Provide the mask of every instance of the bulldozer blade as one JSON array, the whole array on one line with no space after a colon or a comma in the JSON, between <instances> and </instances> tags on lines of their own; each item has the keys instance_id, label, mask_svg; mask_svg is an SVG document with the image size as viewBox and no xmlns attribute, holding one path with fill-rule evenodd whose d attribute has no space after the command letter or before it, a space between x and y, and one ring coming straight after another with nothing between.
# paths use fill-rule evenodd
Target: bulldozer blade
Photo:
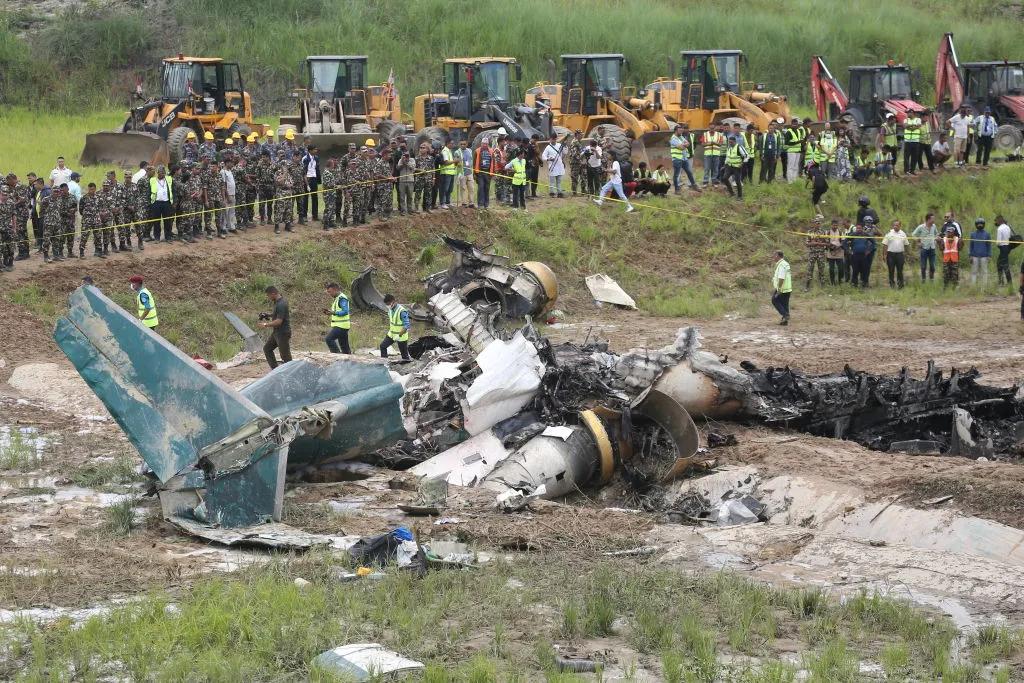
<instances>
[{"instance_id":1,"label":"bulldozer blade","mask_svg":"<svg viewBox=\"0 0 1024 683\"><path fill-rule=\"evenodd\" d=\"M631 157L637 163L643 161L647 163L648 167L652 172L660 164L664 164L666 168L671 168L671 161L668 142L672 135L672 131L652 131L644 134L638 139L633 140L631 144Z\"/></svg>"},{"instance_id":2,"label":"bulldozer blade","mask_svg":"<svg viewBox=\"0 0 1024 683\"><path fill-rule=\"evenodd\" d=\"M362 133L305 133L310 136L313 145L317 147L322 158L339 157L347 152L349 143L355 144L357 148L365 145L367 139L372 139L375 145L380 145L380 135L375 132L370 134Z\"/></svg>"},{"instance_id":3,"label":"bulldozer blade","mask_svg":"<svg viewBox=\"0 0 1024 683\"><path fill-rule=\"evenodd\" d=\"M146 161L152 164L167 164L170 160L169 148L165 140L155 133L134 131L123 132L101 131L86 136L86 143L79 160L80 166L112 165L120 167L138 167L139 162Z\"/></svg>"}]
</instances>

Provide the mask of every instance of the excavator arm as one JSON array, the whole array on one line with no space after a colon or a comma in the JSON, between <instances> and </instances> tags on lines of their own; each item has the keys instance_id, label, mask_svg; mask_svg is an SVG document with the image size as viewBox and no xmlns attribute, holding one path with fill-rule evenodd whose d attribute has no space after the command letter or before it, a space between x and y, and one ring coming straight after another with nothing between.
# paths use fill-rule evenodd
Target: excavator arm
<instances>
[{"instance_id":1,"label":"excavator arm","mask_svg":"<svg viewBox=\"0 0 1024 683\"><path fill-rule=\"evenodd\" d=\"M820 55L815 55L812 62L810 84L810 88L815 106L817 119L821 121L830 120L828 104L835 105L840 112L848 108L848 98L838 81L834 78Z\"/></svg>"},{"instance_id":2,"label":"excavator arm","mask_svg":"<svg viewBox=\"0 0 1024 683\"><path fill-rule=\"evenodd\" d=\"M762 133L768 129L768 125L775 117L755 104L740 96L734 93L728 92L725 93L728 105L724 108L731 109L735 109L740 113L742 118L755 125Z\"/></svg>"},{"instance_id":3,"label":"excavator arm","mask_svg":"<svg viewBox=\"0 0 1024 683\"><path fill-rule=\"evenodd\" d=\"M943 37L937 53L935 67L935 77L936 107L941 106L944 97L948 91L954 112L961 106L964 96L964 90L959 71L959 64L953 41L953 33L947 32Z\"/></svg>"},{"instance_id":4,"label":"excavator arm","mask_svg":"<svg viewBox=\"0 0 1024 683\"><path fill-rule=\"evenodd\" d=\"M608 111L615 119L617 124L622 128L634 139L640 139L646 132L656 130L655 125L648 121L642 121L627 108L615 101L610 99L606 99Z\"/></svg>"}]
</instances>

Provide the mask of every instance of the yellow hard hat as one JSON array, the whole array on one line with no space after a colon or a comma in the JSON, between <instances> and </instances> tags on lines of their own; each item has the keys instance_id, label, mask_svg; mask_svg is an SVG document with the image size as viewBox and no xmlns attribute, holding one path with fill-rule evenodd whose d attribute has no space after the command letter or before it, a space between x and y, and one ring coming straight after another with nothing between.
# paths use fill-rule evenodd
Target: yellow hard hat
<instances>
[{"instance_id":1,"label":"yellow hard hat","mask_svg":"<svg viewBox=\"0 0 1024 683\"><path fill-rule=\"evenodd\" d=\"M234 143L233 139L231 138L229 138L224 141L225 146L226 145L233 145Z\"/></svg>"},{"instance_id":2,"label":"yellow hard hat","mask_svg":"<svg viewBox=\"0 0 1024 683\"><path fill-rule=\"evenodd\" d=\"M204 134L204 140L214 140L214 136L212 132L208 131L207 130Z\"/></svg>"},{"instance_id":3,"label":"yellow hard hat","mask_svg":"<svg viewBox=\"0 0 1024 683\"><path fill-rule=\"evenodd\" d=\"M256 133L252 133L246 138L247 142L253 142L257 141L257 137Z\"/></svg>"},{"instance_id":4,"label":"yellow hard hat","mask_svg":"<svg viewBox=\"0 0 1024 683\"><path fill-rule=\"evenodd\" d=\"M364 142L365 146L370 147L375 147L376 145L375 141L371 138L369 138Z\"/></svg>"},{"instance_id":5,"label":"yellow hard hat","mask_svg":"<svg viewBox=\"0 0 1024 683\"><path fill-rule=\"evenodd\" d=\"M286 140L293 140L295 136L293 131L292 130L288 130L285 135Z\"/></svg>"},{"instance_id":6,"label":"yellow hard hat","mask_svg":"<svg viewBox=\"0 0 1024 683\"><path fill-rule=\"evenodd\" d=\"M231 138L235 139L239 139L242 137L238 131L232 133Z\"/></svg>"},{"instance_id":7,"label":"yellow hard hat","mask_svg":"<svg viewBox=\"0 0 1024 683\"><path fill-rule=\"evenodd\" d=\"M186 136L186 139L195 139L196 137L195 133L193 131L189 131Z\"/></svg>"},{"instance_id":8,"label":"yellow hard hat","mask_svg":"<svg viewBox=\"0 0 1024 683\"><path fill-rule=\"evenodd\" d=\"M265 133L265 137L269 137L268 138L275 136L274 135L273 131L268 129Z\"/></svg>"}]
</instances>

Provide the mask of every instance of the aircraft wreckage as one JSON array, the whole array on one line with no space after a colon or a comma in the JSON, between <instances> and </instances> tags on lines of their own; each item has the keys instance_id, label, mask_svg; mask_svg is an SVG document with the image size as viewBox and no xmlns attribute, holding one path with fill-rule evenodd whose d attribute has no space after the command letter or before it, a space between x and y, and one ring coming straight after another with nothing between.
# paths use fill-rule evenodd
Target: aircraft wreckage
<instances>
[{"instance_id":1,"label":"aircraft wreckage","mask_svg":"<svg viewBox=\"0 0 1024 683\"><path fill-rule=\"evenodd\" d=\"M434 292L428 307L442 342L424 345L419 360L399 367L377 359L346 357L322 366L304 359L287 363L242 389L234 389L147 328L92 286L73 291L69 314L58 321L54 338L153 470L165 518L189 532L220 541L216 531L280 520L286 473L353 459L491 490L509 507L531 497L559 498L585 487L608 483L617 474L640 492L666 483L708 460L691 416L751 422L855 441L873 449L902 449L967 455L1023 456L1024 394L1019 387L1001 388L981 385L976 370L944 374L930 363L923 379L858 372L848 367L836 373L812 376L787 368L760 369L746 362L734 367L702 349L696 328L680 328L673 343L661 349L614 353L604 344L552 344L529 323L504 339L487 323L489 312L465 303L455 289ZM255 334L235 318L243 336Z\"/></svg>"}]
</instances>

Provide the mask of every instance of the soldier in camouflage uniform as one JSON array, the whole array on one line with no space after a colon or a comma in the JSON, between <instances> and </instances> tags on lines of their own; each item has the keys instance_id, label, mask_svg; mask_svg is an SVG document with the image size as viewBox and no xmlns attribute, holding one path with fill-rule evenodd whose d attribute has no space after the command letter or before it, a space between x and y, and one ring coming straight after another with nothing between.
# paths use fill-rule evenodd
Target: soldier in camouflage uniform
<instances>
[{"instance_id":1,"label":"soldier in camouflage uniform","mask_svg":"<svg viewBox=\"0 0 1024 683\"><path fill-rule=\"evenodd\" d=\"M40 206L39 210L43 220L44 238L42 242L42 252L45 263L51 263L55 260L63 260L63 253L64 237L61 233L63 222L64 204L63 195L67 195L67 185L63 185L55 187L50 193L39 200ZM53 258L49 257L52 248Z\"/></svg>"},{"instance_id":2,"label":"soldier in camouflage uniform","mask_svg":"<svg viewBox=\"0 0 1024 683\"><path fill-rule=\"evenodd\" d=\"M101 211L101 199L97 193L95 183L90 183L85 194L79 202L78 210L82 217L82 224L78 250L80 259L84 259L86 246L91 236L93 241L95 256L102 256L101 233L102 226ZM69 250L68 257L72 257L73 253Z\"/></svg>"},{"instance_id":3,"label":"soldier in camouflage uniform","mask_svg":"<svg viewBox=\"0 0 1024 683\"><path fill-rule=\"evenodd\" d=\"M254 178L257 189L259 201L259 215L261 224L265 224L272 220L273 202L275 191L275 181L276 167L272 164L269 151L263 150L254 171Z\"/></svg>"},{"instance_id":4,"label":"soldier in camouflage uniform","mask_svg":"<svg viewBox=\"0 0 1024 683\"><path fill-rule=\"evenodd\" d=\"M293 174L290 161L285 161L277 166L274 178L275 184L275 199L273 206L274 234L280 233L280 224L283 223L286 231L292 232L291 224L293 217L294 200L290 197L293 193L292 185L293 181Z\"/></svg>"},{"instance_id":5,"label":"soldier in camouflage uniform","mask_svg":"<svg viewBox=\"0 0 1024 683\"><path fill-rule=\"evenodd\" d=\"M199 157L199 149L197 145L196 134L190 130L186 137L185 143L182 150L181 161L182 162L198 163Z\"/></svg>"},{"instance_id":6,"label":"soldier in camouflage uniform","mask_svg":"<svg viewBox=\"0 0 1024 683\"><path fill-rule=\"evenodd\" d=\"M303 208L303 203L309 198L303 194L307 192L306 184L305 171L301 162L300 147L292 147L289 169L291 174L292 190L292 194L295 195L292 200L293 206L293 215L298 216L298 223L301 225L306 223L304 216L301 212Z\"/></svg>"},{"instance_id":7,"label":"soldier in camouflage uniform","mask_svg":"<svg viewBox=\"0 0 1024 683\"><path fill-rule=\"evenodd\" d=\"M181 240L187 243L194 243L202 237L203 226L202 217L198 212L202 210L204 199L205 181L198 169L185 168L179 178L180 188L177 193L180 199L179 236Z\"/></svg>"},{"instance_id":8,"label":"soldier in camouflage uniform","mask_svg":"<svg viewBox=\"0 0 1024 683\"><path fill-rule=\"evenodd\" d=\"M420 144L419 152L416 158L416 175L414 183L414 199L413 206L425 212L430 213L430 199L434 181L435 161L433 153L428 143Z\"/></svg>"},{"instance_id":9,"label":"soldier in camouflage uniform","mask_svg":"<svg viewBox=\"0 0 1024 683\"><path fill-rule=\"evenodd\" d=\"M372 185L373 199L377 218L383 222L390 219L393 211L394 191L394 182L389 161L382 156L371 160L370 170L375 181Z\"/></svg>"},{"instance_id":10,"label":"soldier in camouflage uniform","mask_svg":"<svg viewBox=\"0 0 1024 683\"><path fill-rule=\"evenodd\" d=\"M152 234L152 222L147 222L150 217L150 178L154 177L155 171L154 166L147 166L145 175L136 183L136 233L138 240L138 250L144 250L144 241L148 241Z\"/></svg>"},{"instance_id":11,"label":"soldier in camouflage uniform","mask_svg":"<svg viewBox=\"0 0 1024 683\"><path fill-rule=\"evenodd\" d=\"M214 211L217 205L220 194L220 178L216 163L208 155L201 158L201 163L198 174L203 193L201 204L202 215L201 220L207 239L213 239L213 235L217 228L217 220L219 213Z\"/></svg>"},{"instance_id":12,"label":"soldier in camouflage uniform","mask_svg":"<svg viewBox=\"0 0 1024 683\"><path fill-rule=\"evenodd\" d=\"M352 226L357 225L355 215L355 187L353 186L356 181L357 173L358 159L347 154L348 160L345 167L341 169L340 177L343 188L340 195L343 199L343 210L341 224L342 227L348 227L351 221Z\"/></svg>"},{"instance_id":13,"label":"soldier in camouflage uniform","mask_svg":"<svg viewBox=\"0 0 1024 683\"><path fill-rule=\"evenodd\" d=\"M105 179L101 190L97 193L100 204L100 216L103 228L98 232L99 242L102 246L102 255L104 259L112 250L115 254L118 251L115 242L113 227L117 221L117 194L114 185L110 180Z\"/></svg>"},{"instance_id":14,"label":"soldier in camouflage uniform","mask_svg":"<svg viewBox=\"0 0 1024 683\"><path fill-rule=\"evenodd\" d=\"M13 270L15 244L17 229L17 208L9 184L2 184L0 188L0 269L9 272Z\"/></svg>"},{"instance_id":15,"label":"soldier in camouflage uniform","mask_svg":"<svg viewBox=\"0 0 1024 683\"><path fill-rule=\"evenodd\" d=\"M587 188L586 179L586 171L583 153L583 139L582 130L576 129L572 140L570 141L568 153L569 157L572 192L573 196L577 196L578 187L580 192L586 193Z\"/></svg>"},{"instance_id":16,"label":"soldier in camouflage uniform","mask_svg":"<svg viewBox=\"0 0 1024 683\"><path fill-rule=\"evenodd\" d=\"M234 179L235 187L235 221L236 223L235 230L242 231L250 225L249 220L249 212L251 208L249 204L248 191L247 159L243 156L239 156L236 160L230 171Z\"/></svg>"},{"instance_id":17,"label":"soldier in camouflage uniform","mask_svg":"<svg viewBox=\"0 0 1024 683\"><path fill-rule=\"evenodd\" d=\"M73 257L75 235L76 231L76 219L78 207L78 203L74 196L70 194L69 189L65 187L61 197L60 208L61 206L61 225L58 234L58 238L63 240L64 246L63 251L66 251L68 259Z\"/></svg>"},{"instance_id":18,"label":"soldier in camouflage uniform","mask_svg":"<svg viewBox=\"0 0 1024 683\"><path fill-rule=\"evenodd\" d=\"M11 199L15 204L16 229L15 234L15 244L17 255L15 260L24 260L29 258L30 254L28 232L27 227L32 208L30 187L18 181L17 174L9 173L6 179Z\"/></svg>"},{"instance_id":19,"label":"soldier in camouflage uniform","mask_svg":"<svg viewBox=\"0 0 1024 683\"><path fill-rule=\"evenodd\" d=\"M131 181L131 171L125 171L123 182L117 187L120 218L118 230L118 246L121 251L132 251L131 240L132 227L138 229L135 223L135 188Z\"/></svg>"},{"instance_id":20,"label":"soldier in camouflage uniform","mask_svg":"<svg viewBox=\"0 0 1024 683\"><path fill-rule=\"evenodd\" d=\"M817 267L819 285L824 287L825 281L825 272L827 260L827 251L829 244L827 237L823 236L825 232L823 225L824 217L818 214L814 220L814 224L810 231L813 235L805 238L805 243L808 249L808 269L805 290L810 290L815 269Z\"/></svg>"},{"instance_id":21,"label":"soldier in camouflage uniform","mask_svg":"<svg viewBox=\"0 0 1024 683\"><path fill-rule=\"evenodd\" d=\"M321 174L321 180L323 193L322 197L323 201L323 230L329 230L335 227L337 192L336 188L337 182L335 171L335 163L334 159L328 159L326 165Z\"/></svg>"}]
</instances>

